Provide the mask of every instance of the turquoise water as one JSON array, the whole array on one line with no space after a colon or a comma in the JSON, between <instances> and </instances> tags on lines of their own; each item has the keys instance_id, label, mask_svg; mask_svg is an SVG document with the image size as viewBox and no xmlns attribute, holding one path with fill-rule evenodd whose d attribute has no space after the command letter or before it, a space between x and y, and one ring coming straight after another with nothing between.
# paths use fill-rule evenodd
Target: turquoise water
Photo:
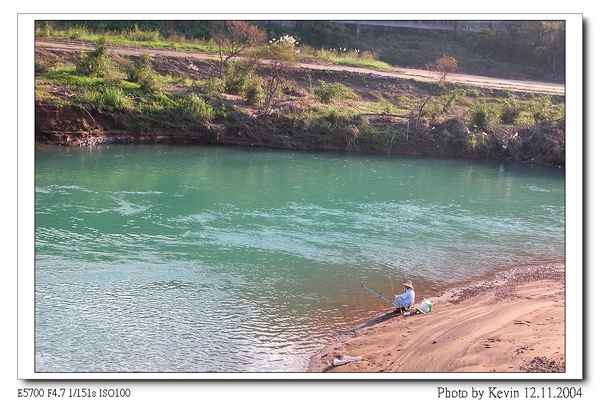
<instances>
[{"instance_id":1,"label":"turquoise water","mask_svg":"<svg viewBox=\"0 0 600 406\"><path fill-rule=\"evenodd\" d=\"M298 372L306 369L310 356L331 339L334 332L345 330L391 307L360 287L364 284L391 299L404 280L412 279L419 297L434 296L446 287L479 278L491 270L517 265L564 259L565 171L537 166L456 160L184 146L128 146L112 145L89 148L38 147L36 151L35 322L35 368L37 372Z\"/></svg>"}]
</instances>

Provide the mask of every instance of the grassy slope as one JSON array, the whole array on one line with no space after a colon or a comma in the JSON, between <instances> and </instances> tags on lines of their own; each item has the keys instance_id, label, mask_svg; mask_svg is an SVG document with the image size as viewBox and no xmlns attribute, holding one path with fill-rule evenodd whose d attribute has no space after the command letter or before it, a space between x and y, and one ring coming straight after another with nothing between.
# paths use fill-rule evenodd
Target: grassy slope
<instances>
[{"instance_id":1,"label":"grassy slope","mask_svg":"<svg viewBox=\"0 0 600 406\"><path fill-rule=\"evenodd\" d=\"M157 130L164 134L177 134L199 142L270 146L283 148L330 149L409 154L489 157L563 165L564 161L564 133L547 122L542 128L537 117L540 109L558 105L558 111L545 113L560 117L562 100L551 100L533 95L524 100L517 100L509 93L446 85L434 85L408 81L370 78L356 74L311 73L290 70L271 114L266 114L260 105L251 105L246 95L214 88L216 67L206 63L190 70L189 62L176 58L154 58L152 65L157 87L150 91L127 79L126 69L129 59L114 55L111 79L92 79L75 74L75 64L78 54L39 54L37 60L58 59L56 65L38 76L36 96L40 104L59 106L70 104L83 108L85 113L95 117L96 128L89 124L75 128L82 134L98 133L100 127L103 133L119 131L142 134ZM497 118L506 104L516 100L520 110L517 118L506 124ZM482 128L469 116L484 104L491 111L489 128ZM190 93L202 99L210 114L190 110L189 99L183 98ZM339 89L333 99L325 101L319 92L329 86ZM545 135L533 144L524 138L511 138L515 133ZM50 131L68 133L63 121L62 128L44 131L42 119L40 130L46 140ZM253 78L266 82L265 72L257 71ZM452 49L448 44L433 42L447 50ZM441 49L427 46L433 54ZM69 118L69 124L78 119Z\"/></svg>"}]
</instances>

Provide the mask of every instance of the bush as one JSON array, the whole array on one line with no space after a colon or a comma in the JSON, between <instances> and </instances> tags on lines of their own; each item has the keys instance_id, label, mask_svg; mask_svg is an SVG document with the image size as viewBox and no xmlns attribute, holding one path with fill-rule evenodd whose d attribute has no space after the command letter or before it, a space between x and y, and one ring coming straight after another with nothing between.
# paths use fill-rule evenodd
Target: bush
<instances>
[{"instance_id":1,"label":"bush","mask_svg":"<svg viewBox=\"0 0 600 406\"><path fill-rule=\"evenodd\" d=\"M244 96L246 101L249 105L256 106L260 105L264 102L265 98L265 92L260 81L261 80L252 80L246 87Z\"/></svg>"},{"instance_id":2,"label":"bush","mask_svg":"<svg viewBox=\"0 0 600 406\"><path fill-rule=\"evenodd\" d=\"M466 143L467 148L472 151L476 151L480 153L484 152L489 151L493 148L493 141L492 137L488 134L481 132L473 132L467 136Z\"/></svg>"},{"instance_id":3,"label":"bush","mask_svg":"<svg viewBox=\"0 0 600 406\"><path fill-rule=\"evenodd\" d=\"M501 108L500 119L503 123L508 124L516 124L521 114L524 110L524 107L517 101L513 98L508 98L510 99L503 100Z\"/></svg>"},{"instance_id":4,"label":"bush","mask_svg":"<svg viewBox=\"0 0 600 406\"><path fill-rule=\"evenodd\" d=\"M326 115L324 116L325 120L331 124L336 125L337 125L345 119L344 115L339 110L333 109L328 111Z\"/></svg>"},{"instance_id":5,"label":"bush","mask_svg":"<svg viewBox=\"0 0 600 406\"><path fill-rule=\"evenodd\" d=\"M87 28L77 25L76 26L72 26L68 28L66 34L66 38L70 40L82 40L86 38L90 35L87 29Z\"/></svg>"},{"instance_id":6,"label":"bush","mask_svg":"<svg viewBox=\"0 0 600 406\"><path fill-rule=\"evenodd\" d=\"M433 63L426 63L426 69L438 72L440 75L440 81L443 82L447 79L448 74L455 73L458 71L458 61L455 57L444 55Z\"/></svg>"},{"instance_id":7,"label":"bush","mask_svg":"<svg viewBox=\"0 0 600 406\"><path fill-rule=\"evenodd\" d=\"M546 95L535 99L530 109L532 115L536 123L537 122L547 120L551 121L564 120L565 115L564 108L564 104L554 105L550 95Z\"/></svg>"},{"instance_id":8,"label":"bush","mask_svg":"<svg viewBox=\"0 0 600 406\"><path fill-rule=\"evenodd\" d=\"M351 124L355 126L360 128L366 124L364 118L359 115L353 115L349 113L342 110L336 108L332 108L327 111L323 118L325 121L335 127Z\"/></svg>"},{"instance_id":9,"label":"bush","mask_svg":"<svg viewBox=\"0 0 600 406\"><path fill-rule=\"evenodd\" d=\"M153 67L150 54L143 54L126 68L128 80L139 84L144 91L153 92L159 91L161 87L160 84L159 76Z\"/></svg>"},{"instance_id":10,"label":"bush","mask_svg":"<svg viewBox=\"0 0 600 406\"><path fill-rule=\"evenodd\" d=\"M137 25L133 29L126 31L122 34L124 38L134 41L141 42L157 42L163 39L162 35L158 30L148 31L144 30L140 30Z\"/></svg>"},{"instance_id":11,"label":"bush","mask_svg":"<svg viewBox=\"0 0 600 406\"><path fill-rule=\"evenodd\" d=\"M37 57L35 59L35 73L37 74L46 73L54 69L59 65L60 59L55 55L47 55L49 56Z\"/></svg>"},{"instance_id":12,"label":"bush","mask_svg":"<svg viewBox=\"0 0 600 406\"><path fill-rule=\"evenodd\" d=\"M147 92L156 92L160 91L162 87L159 75L153 72L142 72L138 79L138 83L142 89Z\"/></svg>"},{"instance_id":13,"label":"bush","mask_svg":"<svg viewBox=\"0 0 600 406\"><path fill-rule=\"evenodd\" d=\"M320 82L319 86L315 87L314 90L315 95L317 96L320 102L327 104L331 103L338 100L342 100L353 96L353 92L348 88L344 85L340 83L334 83L328 84L321 81Z\"/></svg>"},{"instance_id":14,"label":"bush","mask_svg":"<svg viewBox=\"0 0 600 406\"><path fill-rule=\"evenodd\" d=\"M222 79L218 78L210 78L198 84L198 89L203 93L210 95L220 94L224 92L226 87L225 83Z\"/></svg>"},{"instance_id":15,"label":"bush","mask_svg":"<svg viewBox=\"0 0 600 406\"><path fill-rule=\"evenodd\" d=\"M311 21L302 30L300 34L303 40L303 42L317 49L321 48L344 47L348 46L351 42L352 38L350 31L344 24L328 21Z\"/></svg>"},{"instance_id":16,"label":"bush","mask_svg":"<svg viewBox=\"0 0 600 406\"><path fill-rule=\"evenodd\" d=\"M225 86L225 91L230 94L239 95L243 95L247 86L255 71L253 66L247 66L237 63L226 63L223 74L223 79Z\"/></svg>"},{"instance_id":17,"label":"bush","mask_svg":"<svg viewBox=\"0 0 600 406\"><path fill-rule=\"evenodd\" d=\"M429 104L427 108L423 112L423 116L427 116L432 120L437 120L441 117L446 115L453 114L457 111L462 99L466 92L462 89L454 89L448 93L443 94L439 97L437 102Z\"/></svg>"},{"instance_id":18,"label":"bush","mask_svg":"<svg viewBox=\"0 0 600 406\"><path fill-rule=\"evenodd\" d=\"M468 121L472 127L477 127L484 131L491 131L493 126L497 120L498 114L496 110L491 106L484 102L478 101L470 108L467 114L468 116Z\"/></svg>"},{"instance_id":19,"label":"bush","mask_svg":"<svg viewBox=\"0 0 600 406\"><path fill-rule=\"evenodd\" d=\"M203 98L195 94L191 93L183 97L180 104L181 112L188 118L199 121L204 123L208 123L213 119L214 115L214 111L210 103L209 103Z\"/></svg>"},{"instance_id":20,"label":"bush","mask_svg":"<svg viewBox=\"0 0 600 406\"><path fill-rule=\"evenodd\" d=\"M101 38L97 41L97 45L95 49L84 54L76 63L76 73L79 75L84 76L104 78L110 76L112 65L109 55L107 42L105 38Z\"/></svg>"},{"instance_id":21,"label":"bush","mask_svg":"<svg viewBox=\"0 0 600 406\"><path fill-rule=\"evenodd\" d=\"M127 65L126 70L127 76L129 81L134 82L138 82L139 77L145 72L149 71L153 71L152 60L152 55L145 53L138 57L131 63Z\"/></svg>"}]
</instances>

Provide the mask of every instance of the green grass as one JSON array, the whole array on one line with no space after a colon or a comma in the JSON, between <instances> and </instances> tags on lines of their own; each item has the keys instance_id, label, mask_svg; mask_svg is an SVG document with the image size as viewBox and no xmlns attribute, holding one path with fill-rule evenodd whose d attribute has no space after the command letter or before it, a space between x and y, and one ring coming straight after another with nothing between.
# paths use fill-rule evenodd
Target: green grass
<instances>
[{"instance_id":1,"label":"green grass","mask_svg":"<svg viewBox=\"0 0 600 406\"><path fill-rule=\"evenodd\" d=\"M386 71L391 70L391 66L388 64L382 61L366 59L361 59L342 57L337 57L325 62L331 62L338 65L358 67L368 68L377 70L382 71Z\"/></svg>"},{"instance_id":2,"label":"green grass","mask_svg":"<svg viewBox=\"0 0 600 406\"><path fill-rule=\"evenodd\" d=\"M92 88L86 88L78 95L77 100L85 107L92 107L100 110L113 111L127 111L131 110L133 103L122 88L115 86L108 86L100 89Z\"/></svg>"},{"instance_id":3,"label":"green grass","mask_svg":"<svg viewBox=\"0 0 600 406\"><path fill-rule=\"evenodd\" d=\"M78 41L95 43L102 38L106 38L110 46L128 46L140 48L173 50L204 53L218 53L218 48L213 42L200 40L188 41L182 38L174 38L164 39L160 33L152 31L148 32L139 30L133 33L131 31L122 33L110 32L99 34L91 32L83 28L73 28L68 30L54 30L50 33L38 33L38 37L72 41L76 40Z\"/></svg>"},{"instance_id":4,"label":"green grass","mask_svg":"<svg viewBox=\"0 0 600 406\"><path fill-rule=\"evenodd\" d=\"M103 85L106 79L95 77L83 76L76 74L75 67L69 67L63 66L38 75L37 78L44 80L49 81L57 85L71 87L71 88L84 87L93 87Z\"/></svg>"},{"instance_id":5,"label":"green grass","mask_svg":"<svg viewBox=\"0 0 600 406\"><path fill-rule=\"evenodd\" d=\"M300 54L300 59L306 62L321 63L329 63L346 66L360 67L383 71L387 71L391 70L391 66L387 63L382 61L377 58L376 54L366 51L362 52L354 50L346 52L341 52L334 50L323 50L325 49L316 50L306 46L302 46L299 48Z\"/></svg>"}]
</instances>

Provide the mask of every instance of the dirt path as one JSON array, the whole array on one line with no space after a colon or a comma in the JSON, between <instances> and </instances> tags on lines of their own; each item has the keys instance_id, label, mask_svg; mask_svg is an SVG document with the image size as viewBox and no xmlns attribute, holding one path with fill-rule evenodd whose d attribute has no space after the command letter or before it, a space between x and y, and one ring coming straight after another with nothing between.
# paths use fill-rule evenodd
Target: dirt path
<instances>
[{"instance_id":1,"label":"dirt path","mask_svg":"<svg viewBox=\"0 0 600 406\"><path fill-rule=\"evenodd\" d=\"M456 83L505 90L561 95L565 95L565 86L561 84L503 79L459 74L452 74L447 77L445 81ZM326 65L308 64L302 63L299 67L317 70L346 71L364 73L386 77L393 77L405 79L413 79L421 81L435 81L440 78L437 73L424 70L400 68L394 68L390 71L379 71L363 68L343 66L330 64ZM117 47L113 50L121 54L137 55L147 53L158 55L177 57L186 57L198 59L218 59L217 55L169 50L152 50L145 48ZM77 50L86 49L86 43L44 40L36 40L36 47L52 49L69 50Z\"/></svg>"}]
</instances>

